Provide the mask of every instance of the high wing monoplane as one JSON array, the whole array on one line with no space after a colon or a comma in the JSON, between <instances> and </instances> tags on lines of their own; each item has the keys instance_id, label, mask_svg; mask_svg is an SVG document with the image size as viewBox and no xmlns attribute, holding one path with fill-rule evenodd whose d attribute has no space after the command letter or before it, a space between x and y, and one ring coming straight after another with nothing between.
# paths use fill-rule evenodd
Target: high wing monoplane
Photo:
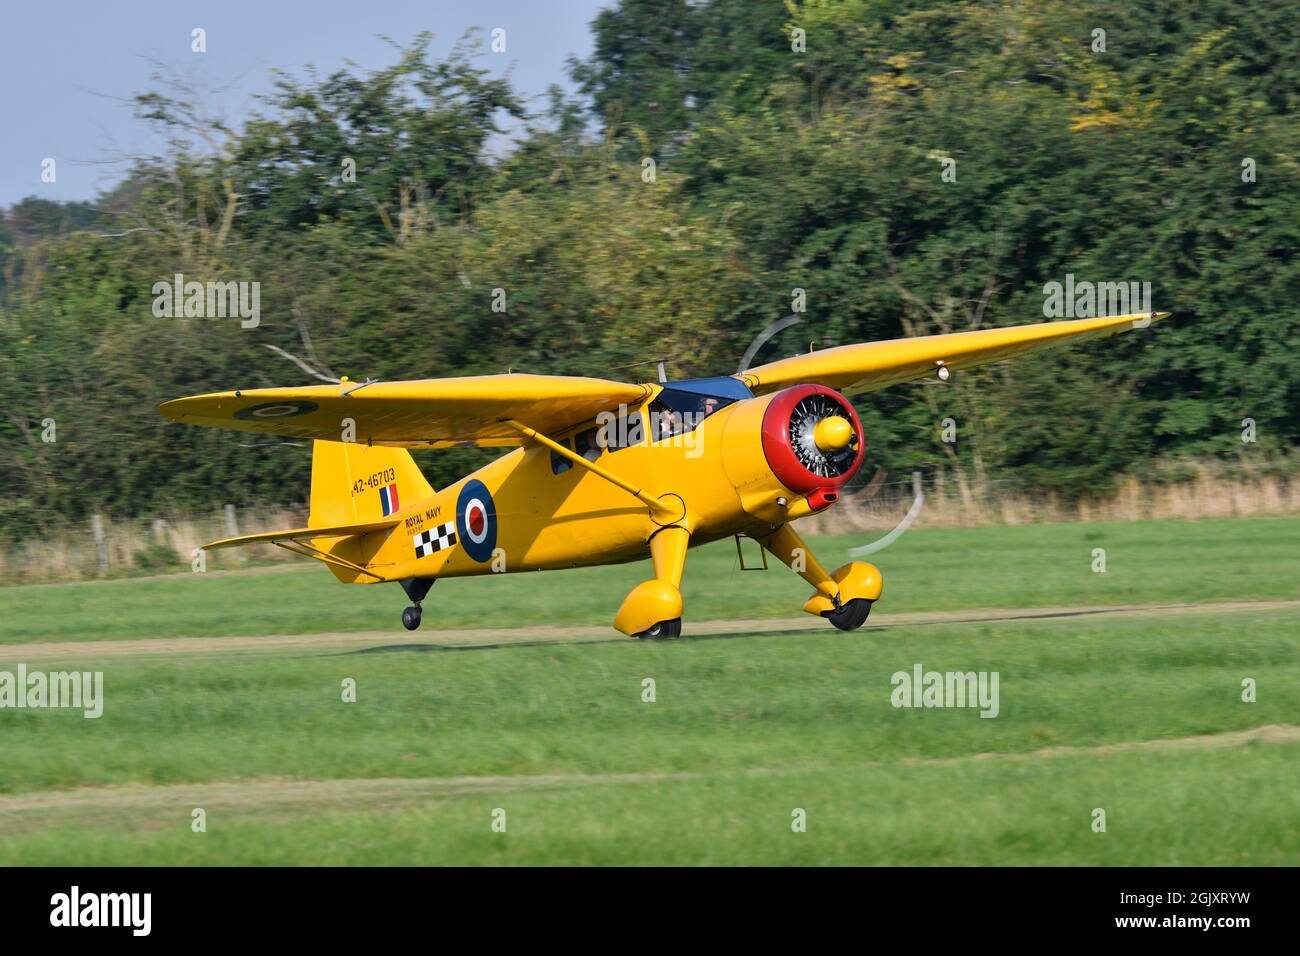
<instances>
[{"instance_id":1,"label":"high wing monoplane","mask_svg":"<svg viewBox=\"0 0 1300 956\"><path fill-rule=\"evenodd\" d=\"M399 582L412 603L401 616L408 630L420 626L422 602L437 578L609 564L652 558L653 577L636 586L620 605L613 626L629 636L666 637L680 634L683 603L680 587L688 547L732 536L751 536L815 588L803 609L846 631L861 626L883 589L882 573L870 563L849 562L831 573L815 558L792 522L832 506L863 461L867 439L849 395L954 372L1048 347L1143 327L1167 312L1052 322L842 346L784 359L732 376L635 385L591 378L519 374L228 391L179 399L160 405L160 413L177 422L243 430L314 441L308 527L213 541L208 549L267 542L322 561L345 583ZM514 448L446 489L433 490L407 449L467 446Z\"/></svg>"}]
</instances>

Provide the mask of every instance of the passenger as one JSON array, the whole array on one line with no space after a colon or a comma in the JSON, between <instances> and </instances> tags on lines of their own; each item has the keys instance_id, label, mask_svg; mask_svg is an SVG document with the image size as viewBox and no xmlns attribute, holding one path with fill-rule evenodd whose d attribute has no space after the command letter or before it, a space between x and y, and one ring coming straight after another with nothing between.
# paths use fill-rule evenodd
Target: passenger
<instances>
[{"instance_id":1,"label":"passenger","mask_svg":"<svg viewBox=\"0 0 1300 956\"><path fill-rule=\"evenodd\" d=\"M660 413L659 424L659 439L671 436L676 433L677 420L676 415L671 408L666 408Z\"/></svg>"}]
</instances>

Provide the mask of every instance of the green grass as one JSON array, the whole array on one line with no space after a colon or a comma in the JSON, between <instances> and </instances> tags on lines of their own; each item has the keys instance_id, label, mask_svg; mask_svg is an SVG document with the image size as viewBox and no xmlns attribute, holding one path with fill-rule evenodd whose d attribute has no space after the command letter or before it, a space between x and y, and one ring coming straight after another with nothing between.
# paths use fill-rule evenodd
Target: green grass
<instances>
[{"instance_id":1,"label":"green grass","mask_svg":"<svg viewBox=\"0 0 1300 956\"><path fill-rule=\"evenodd\" d=\"M177 823L157 832L125 832L121 826L53 829L0 840L0 858L16 865L434 865L447 864L532 865L577 864L616 865L1295 865L1299 859L1295 771L1300 745L1278 744L1227 752L1140 754L892 768L847 768L754 775L727 773L691 780L437 798L417 807L385 812L323 812L284 819L210 819L208 833L194 834L188 826L188 808L178 808ZM1107 832L1092 832L1092 810L1099 806L1107 812ZM494 809L506 810L506 832L492 832L489 823ZM807 832L791 832L792 809L806 811Z\"/></svg>"},{"instance_id":2,"label":"green grass","mask_svg":"<svg viewBox=\"0 0 1300 956\"><path fill-rule=\"evenodd\" d=\"M7 711L0 792L131 782L170 783L279 775L303 778L715 770L765 766L827 766L910 756L943 757L979 752L1022 752L1053 745L1091 746L1126 740L1189 736L1275 723L1300 723L1300 655L1296 655L1300 610L1254 614L1245 635L1238 616L1089 620L897 628L844 636L835 632L583 645L542 645L447 651L402 649L307 655L105 662L105 716L91 721L71 712ZM929 670L999 671L1002 713L995 719L979 718L976 711L895 709L889 702L890 676L919 662ZM1262 687L1257 704L1240 702L1240 680L1249 675ZM358 701L345 705L340 698L344 678L357 681ZM656 680L656 703L641 702L641 684L647 676Z\"/></svg>"},{"instance_id":3,"label":"green grass","mask_svg":"<svg viewBox=\"0 0 1300 956\"><path fill-rule=\"evenodd\" d=\"M903 611L1228 600L1299 597L1300 518L1250 519L1024 526L1007 528L916 530L873 558L886 576L882 610ZM144 580L65 585L20 586L0 589L0 643L80 639L313 633L359 630L398 630L400 609L407 603L397 585L344 586L318 565L306 565L303 570L208 576L187 574ZM623 597L651 572L646 562L622 566L439 581L426 601L426 628L514 626L534 624L609 625ZM796 617L811 588L779 564L765 572L738 571L733 543L725 540L690 552L683 588L689 620ZM848 549L874 537L866 534L812 539L813 551L832 569L849 560ZM1092 573L1093 548L1106 549L1107 573Z\"/></svg>"},{"instance_id":4,"label":"green grass","mask_svg":"<svg viewBox=\"0 0 1300 956\"><path fill-rule=\"evenodd\" d=\"M15 862L511 862L1263 863L1300 861L1297 832L1283 824L1299 811L1294 744L1261 744L1225 751L1087 753L939 763L980 753L1025 754L1056 746L1091 748L1133 740L1158 740L1300 722L1300 611L1226 615L893 628L854 636L774 634L655 643L520 646L458 651L394 650L308 656L107 663L106 711L96 722L65 712L7 712L1 789L12 794L78 786L276 779L503 776L501 784L471 795L440 796L386 809L318 807L291 815L258 806L215 812L207 834L188 833L189 805L174 807L175 826L134 830L130 818L0 836L0 860ZM998 670L1001 714L990 721L973 710L905 710L890 705L890 675L920 662L934 670ZM510 780L546 774L664 774L668 778L529 791ZM509 837L489 831L489 812L500 805L509 812ZM797 805L811 814L808 834L789 833L789 814ZM1089 813L1099 805L1110 814L1110 833L1092 834ZM1259 683L1258 703L1240 701L1240 681L1248 675ZM356 679L358 703L340 701L341 681ZM645 677L656 680L656 702L640 700Z\"/></svg>"},{"instance_id":5,"label":"green grass","mask_svg":"<svg viewBox=\"0 0 1300 956\"><path fill-rule=\"evenodd\" d=\"M101 658L107 703L99 721L66 711L0 710L0 864L528 863L1297 865L1300 861L1300 742L1258 742L1222 747L1177 742L1271 725L1300 726L1300 608L886 626L853 634L771 631L660 642L531 643L454 648L436 641L342 652L319 650ZM1256 520L919 532L878 557L900 610L1294 598L1298 520ZM114 636L343 630L334 613L358 627L389 627L401 599L389 589L342 587L324 574L282 573L89 585L75 590L99 603L103 627L79 615L41 615L37 600L73 591L62 587L6 589L5 640L91 640ZM448 613L463 624L482 624L480 593L515 596L490 623L604 623L639 568L440 582ZM755 575L733 572L725 547L693 554L692 613L700 617L791 616L807 589L781 568ZM897 709L890 704L891 675L920 663L928 670L998 671L1000 716L982 720L975 709ZM497 779L387 795L271 801L262 789L279 781L446 781L464 777ZM117 801L120 786L177 787L219 785L204 834L189 831L194 796L157 789L150 807ZM96 787L81 806L55 805L56 793ZM1108 549L1108 574L1090 573L1091 547ZM834 565L848 542L823 539L817 547ZM791 833L791 810L807 811L808 832ZM492 810L508 812L507 833L491 832ZM1241 682L1257 681L1258 702L1241 702ZM1108 814L1108 833L1091 832L1095 807ZM341 701L342 682L356 681L357 703ZM192 615L182 630L169 629L168 613ZM655 680L656 702L641 700L646 678ZM1122 745L1154 741L1164 745L1136 751Z\"/></svg>"}]
</instances>

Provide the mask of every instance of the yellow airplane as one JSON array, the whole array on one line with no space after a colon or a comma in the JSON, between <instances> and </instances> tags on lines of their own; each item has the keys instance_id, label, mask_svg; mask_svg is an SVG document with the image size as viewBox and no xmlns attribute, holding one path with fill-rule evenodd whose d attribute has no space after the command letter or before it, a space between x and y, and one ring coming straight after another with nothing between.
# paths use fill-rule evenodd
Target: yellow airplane
<instances>
[{"instance_id":1,"label":"yellow airplane","mask_svg":"<svg viewBox=\"0 0 1300 956\"><path fill-rule=\"evenodd\" d=\"M208 550L265 541L322 561L344 583L399 582L412 602L401 617L407 630L419 627L422 601L437 578L621 563L651 557L654 577L633 588L616 614L614 628L639 638L680 635L683 602L680 587L688 547L732 536L753 538L815 588L803 609L846 631L862 626L883 588L881 572L871 564L853 561L831 573L812 555L792 523L831 506L863 461L867 439L848 395L953 372L1050 346L1141 328L1168 312L1054 322L843 346L784 359L729 377L637 384L578 377L515 374L230 391L178 399L159 406L164 417L180 422L314 440L308 527L215 541ZM440 492L433 490L406 449L468 446L515 448Z\"/></svg>"}]
</instances>

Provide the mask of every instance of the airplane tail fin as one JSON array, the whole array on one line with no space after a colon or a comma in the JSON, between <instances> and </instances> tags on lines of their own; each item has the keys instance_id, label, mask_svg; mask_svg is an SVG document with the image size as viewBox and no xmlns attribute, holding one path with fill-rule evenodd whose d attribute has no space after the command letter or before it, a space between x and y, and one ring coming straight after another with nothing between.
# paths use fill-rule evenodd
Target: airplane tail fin
<instances>
[{"instance_id":1,"label":"airplane tail fin","mask_svg":"<svg viewBox=\"0 0 1300 956\"><path fill-rule=\"evenodd\" d=\"M313 441L309 527L328 527L381 521L432 495L434 491L408 451L403 448L365 445L360 443L317 440Z\"/></svg>"},{"instance_id":2,"label":"airplane tail fin","mask_svg":"<svg viewBox=\"0 0 1300 956\"><path fill-rule=\"evenodd\" d=\"M402 520L399 515L403 509L433 495L433 490L406 449L318 440L314 442L308 527L254 534L218 540L204 546L204 551L260 543L275 543L300 555L321 559L338 580L350 583L371 583L384 580L383 575L370 570L369 563L383 539L375 539L372 533L394 529Z\"/></svg>"}]
</instances>

